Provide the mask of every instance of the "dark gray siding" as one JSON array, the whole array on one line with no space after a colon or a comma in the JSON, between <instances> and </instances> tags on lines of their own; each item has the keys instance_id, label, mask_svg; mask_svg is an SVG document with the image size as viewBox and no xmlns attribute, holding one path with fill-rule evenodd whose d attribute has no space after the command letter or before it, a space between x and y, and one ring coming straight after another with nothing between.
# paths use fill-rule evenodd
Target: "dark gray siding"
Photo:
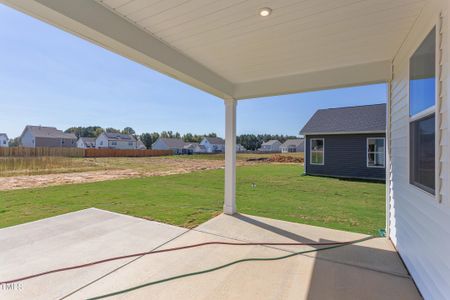
<instances>
[{"instance_id":1,"label":"dark gray siding","mask_svg":"<svg viewBox=\"0 0 450 300\"><path fill-rule=\"evenodd\" d=\"M76 147L76 140L74 139L66 139L47 137L38 137L36 138L35 139L35 147L62 147L67 148L72 147ZM64 141L64 143L61 142Z\"/></svg>"},{"instance_id":2,"label":"dark gray siding","mask_svg":"<svg viewBox=\"0 0 450 300\"><path fill-rule=\"evenodd\" d=\"M309 135L306 137L305 158L306 173L310 175L319 175L341 177L351 178L374 179L385 180L385 168L373 168L367 167L367 137L385 137L385 133L381 134L360 134L338 135ZM310 165L310 140L313 138L323 138L325 146L325 161L324 165Z\"/></svg>"}]
</instances>

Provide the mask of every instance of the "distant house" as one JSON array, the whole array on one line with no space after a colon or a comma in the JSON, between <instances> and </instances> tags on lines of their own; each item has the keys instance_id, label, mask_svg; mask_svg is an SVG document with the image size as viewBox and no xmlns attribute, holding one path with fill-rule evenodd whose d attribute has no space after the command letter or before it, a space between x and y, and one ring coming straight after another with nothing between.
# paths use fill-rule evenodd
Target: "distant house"
<instances>
[{"instance_id":1,"label":"distant house","mask_svg":"<svg viewBox=\"0 0 450 300\"><path fill-rule=\"evenodd\" d=\"M192 153L198 154L202 153L206 153L206 148L198 143L194 142L190 143L185 143L187 144L183 147L186 149L188 149L192 151Z\"/></svg>"},{"instance_id":2,"label":"distant house","mask_svg":"<svg viewBox=\"0 0 450 300\"><path fill-rule=\"evenodd\" d=\"M100 149L104 148L109 149L120 149L124 150L131 149L137 149L137 141L135 137L131 135L118 133L112 133L104 132L97 137L96 142L96 148Z\"/></svg>"},{"instance_id":3,"label":"distant house","mask_svg":"<svg viewBox=\"0 0 450 300\"><path fill-rule=\"evenodd\" d=\"M236 151L239 152L244 152L248 150L240 144L236 144Z\"/></svg>"},{"instance_id":4,"label":"distant house","mask_svg":"<svg viewBox=\"0 0 450 300\"><path fill-rule=\"evenodd\" d=\"M0 147L9 147L9 140L7 135L5 134L7 133L0 133Z\"/></svg>"},{"instance_id":5,"label":"distant house","mask_svg":"<svg viewBox=\"0 0 450 300\"><path fill-rule=\"evenodd\" d=\"M220 153L225 151L225 140L221 138L217 137L204 137L200 144L201 145L205 147L207 153Z\"/></svg>"},{"instance_id":6,"label":"distant house","mask_svg":"<svg viewBox=\"0 0 450 300\"><path fill-rule=\"evenodd\" d=\"M21 146L33 148L38 147L76 147L77 137L72 133L66 133L53 127L35 126L27 125L23 131L20 137L20 142Z\"/></svg>"},{"instance_id":7,"label":"distant house","mask_svg":"<svg viewBox=\"0 0 450 300\"><path fill-rule=\"evenodd\" d=\"M86 149L91 148L96 148L96 138L88 137L80 137L77 141L77 147L80 148Z\"/></svg>"},{"instance_id":8,"label":"distant house","mask_svg":"<svg viewBox=\"0 0 450 300\"><path fill-rule=\"evenodd\" d=\"M258 150L258 151L267 152L280 152L280 150L281 142L277 140L270 140L268 141L263 143L259 149Z\"/></svg>"},{"instance_id":9,"label":"distant house","mask_svg":"<svg viewBox=\"0 0 450 300\"><path fill-rule=\"evenodd\" d=\"M320 175L339 177L369 179L386 180L385 163L386 104L372 105L324 109L317 111L307 123L301 131L306 140L305 163L305 174Z\"/></svg>"},{"instance_id":10,"label":"distant house","mask_svg":"<svg viewBox=\"0 0 450 300\"><path fill-rule=\"evenodd\" d=\"M304 139L287 139L280 147L280 149L282 153L299 152L304 152Z\"/></svg>"},{"instance_id":11,"label":"distant house","mask_svg":"<svg viewBox=\"0 0 450 300\"><path fill-rule=\"evenodd\" d=\"M152 144L152 149L157 150L172 150L174 154L187 154L191 151L190 150L185 148L186 144L182 139L176 138L159 138L156 142Z\"/></svg>"},{"instance_id":12,"label":"distant house","mask_svg":"<svg viewBox=\"0 0 450 300\"><path fill-rule=\"evenodd\" d=\"M147 148L143 142L139 139L137 141L137 149L140 150L147 150Z\"/></svg>"}]
</instances>

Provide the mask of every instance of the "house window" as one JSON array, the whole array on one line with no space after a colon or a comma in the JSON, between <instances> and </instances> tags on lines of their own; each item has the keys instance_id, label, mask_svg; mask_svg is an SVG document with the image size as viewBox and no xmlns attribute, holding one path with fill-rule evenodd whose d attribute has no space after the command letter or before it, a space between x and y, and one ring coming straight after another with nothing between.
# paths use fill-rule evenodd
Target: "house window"
<instances>
[{"instance_id":1,"label":"house window","mask_svg":"<svg viewBox=\"0 0 450 300\"><path fill-rule=\"evenodd\" d=\"M410 122L410 183L434 195L435 191L435 123L436 83L436 29L434 28L425 39L410 59L410 78L409 82L410 88L409 92Z\"/></svg>"},{"instance_id":2,"label":"house window","mask_svg":"<svg viewBox=\"0 0 450 300\"><path fill-rule=\"evenodd\" d=\"M112 143L110 143L114 146L118 144L117 143L116 141L112 141Z\"/></svg>"},{"instance_id":3,"label":"house window","mask_svg":"<svg viewBox=\"0 0 450 300\"><path fill-rule=\"evenodd\" d=\"M128 142L129 147L130 146L133 146L133 142Z\"/></svg>"},{"instance_id":4,"label":"house window","mask_svg":"<svg viewBox=\"0 0 450 300\"><path fill-rule=\"evenodd\" d=\"M103 141L100 141L100 145L103 145Z\"/></svg>"},{"instance_id":5,"label":"house window","mask_svg":"<svg viewBox=\"0 0 450 300\"><path fill-rule=\"evenodd\" d=\"M383 138L368 138L367 141L367 167L375 167L384 168L385 166L385 139Z\"/></svg>"},{"instance_id":6,"label":"house window","mask_svg":"<svg viewBox=\"0 0 450 300\"><path fill-rule=\"evenodd\" d=\"M324 163L324 139L311 139L310 142L310 152L311 150L310 157L310 164L319 165L323 165Z\"/></svg>"}]
</instances>

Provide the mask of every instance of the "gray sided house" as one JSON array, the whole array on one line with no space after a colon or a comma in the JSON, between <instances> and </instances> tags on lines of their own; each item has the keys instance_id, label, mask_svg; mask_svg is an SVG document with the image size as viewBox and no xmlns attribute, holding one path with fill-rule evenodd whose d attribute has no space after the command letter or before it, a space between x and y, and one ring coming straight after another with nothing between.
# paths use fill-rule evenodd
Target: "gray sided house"
<instances>
[{"instance_id":1,"label":"gray sided house","mask_svg":"<svg viewBox=\"0 0 450 300\"><path fill-rule=\"evenodd\" d=\"M225 140L219 137L204 137L202 141L200 143L201 146L205 147L207 153L221 153L225 151Z\"/></svg>"},{"instance_id":2,"label":"gray sided house","mask_svg":"<svg viewBox=\"0 0 450 300\"><path fill-rule=\"evenodd\" d=\"M280 149L282 153L300 152L304 152L304 146L305 140L303 139L287 139L280 147Z\"/></svg>"},{"instance_id":3,"label":"gray sided house","mask_svg":"<svg viewBox=\"0 0 450 300\"><path fill-rule=\"evenodd\" d=\"M102 149L120 149L124 150L137 149L137 141L135 137L131 135L118 133L112 133L104 132L97 137L96 142L96 148Z\"/></svg>"},{"instance_id":4,"label":"gray sided house","mask_svg":"<svg viewBox=\"0 0 450 300\"><path fill-rule=\"evenodd\" d=\"M280 152L280 150L281 142L277 140L269 140L269 141L262 143L261 147L257 150L259 151L266 152Z\"/></svg>"},{"instance_id":5,"label":"gray sided house","mask_svg":"<svg viewBox=\"0 0 450 300\"><path fill-rule=\"evenodd\" d=\"M8 137L6 133L0 133L0 147L9 147L9 141Z\"/></svg>"},{"instance_id":6,"label":"gray sided house","mask_svg":"<svg viewBox=\"0 0 450 300\"><path fill-rule=\"evenodd\" d=\"M188 152L188 154L201 153L206 153L206 149L203 145L199 145L201 144L194 142L190 142L192 143L186 143L184 147Z\"/></svg>"},{"instance_id":7,"label":"gray sided house","mask_svg":"<svg viewBox=\"0 0 450 300\"><path fill-rule=\"evenodd\" d=\"M80 137L77 141L77 146L78 148L89 149L96 148L96 138L90 137Z\"/></svg>"},{"instance_id":8,"label":"gray sided house","mask_svg":"<svg viewBox=\"0 0 450 300\"><path fill-rule=\"evenodd\" d=\"M64 133L63 131L59 130L54 127L36 126L27 125L21 135L20 140L21 146L33 148L38 147L76 147L77 137L72 133Z\"/></svg>"},{"instance_id":9,"label":"gray sided house","mask_svg":"<svg viewBox=\"0 0 450 300\"><path fill-rule=\"evenodd\" d=\"M305 173L311 175L317 175L337 177L382 180L386 179L385 162L386 104L372 105L326 109L318 110L306 124L300 133L305 136L306 143L305 152Z\"/></svg>"},{"instance_id":10,"label":"gray sided house","mask_svg":"<svg viewBox=\"0 0 450 300\"><path fill-rule=\"evenodd\" d=\"M147 150L147 148L143 142L139 139L137 141L137 149L140 150Z\"/></svg>"},{"instance_id":11,"label":"gray sided house","mask_svg":"<svg viewBox=\"0 0 450 300\"><path fill-rule=\"evenodd\" d=\"M188 154L193 152L189 149L185 148L186 144L182 139L176 138L159 138L156 142L152 144L152 149L157 150L172 150L174 154Z\"/></svg>"}]
</instances>

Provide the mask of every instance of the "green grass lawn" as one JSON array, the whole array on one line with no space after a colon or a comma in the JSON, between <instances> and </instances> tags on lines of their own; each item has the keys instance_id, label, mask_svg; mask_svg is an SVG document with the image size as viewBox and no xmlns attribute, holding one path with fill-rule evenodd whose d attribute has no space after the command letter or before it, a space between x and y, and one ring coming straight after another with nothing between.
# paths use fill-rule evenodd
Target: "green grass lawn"
<instances>
[{"instance_id":1,"label":"green grass lawn","mask_svg":"<svg viewBox=\"0 0 450 300\"><path fill-rule=\"evenodd\" d=\"M221 212L223 197L223 170L213 170L173 176L140 178L61 186L0 192L0 227L5 227L91 207L103 209L186 227L196 226ZM377 229L385 227L385 184L342 180L308 176L302 176L303 168L297 165L262 164L260 165L239 167L237 174L237 203L239 212L254 215L356 232L376 234ZM252 187L252 183L256 183L256 187Z\"/></svg>"}]
</instances>

